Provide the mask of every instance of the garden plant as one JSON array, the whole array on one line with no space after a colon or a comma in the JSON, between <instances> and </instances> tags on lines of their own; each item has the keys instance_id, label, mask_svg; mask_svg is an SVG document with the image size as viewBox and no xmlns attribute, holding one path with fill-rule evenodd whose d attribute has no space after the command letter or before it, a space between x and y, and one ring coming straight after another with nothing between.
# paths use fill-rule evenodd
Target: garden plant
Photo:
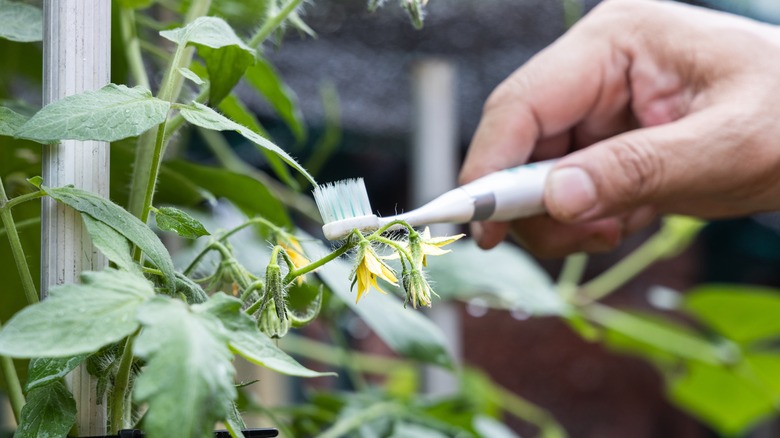
<instances>
[{"instance_id":1,"label":"garden plant","mask_svg":"<svg viewBox=\"0 0 780 438\"><path fill-rule=\"evenodd\" d=\"M82 364L98 379L96 398L108 407L107 431L140 427L150 437L207 437L221 422L233 437L241 437L242 411L260 412L287 437L516 437L501 421L506 413L535 425L543 438L568 436L552 414L505 390L480 372L456 365L443 334L419 309L436 305L437 301L481 298L494 307L521 311L533 316L561 318L586 340L602 343L650 361L663 374L671 401L725 435L737 435L778 411L780 356L771 342L780 336L780 296L776 291L742 286L703 285L682 295L667 293L665 305L694 324L658 312L651 315L607 306L600 301L657 260L676 256L705 224L686 217L666 217L659 231L630 255L592 280L581 282L587 256L569 256L556 282L521 251L507 245L485 254L459 236L435 236L398 222L371 233L354 232L339 242L322 242L304 231L320 220L308 192L318 185L310 171L322 168L339 141L337 101L331 89L322 93L330 121L307 162L300 163L272 139L235 90L240 81L268 101L299 142L308 134L295 98L263 53L271 45L280 44L286 31L314 34L305 21L303 0L238 1L234 0L119 0L114 3L116 38L123 42L114 53L115 70L127 75L99 90L71 96L37 109L29 103L26 88L40 83L40 64L20 55L41 39L41 12L35 4L0 0L0 49L10 61L0 77L0 213L5 241L2 251L5 285L0 301L0 386L11 401L20 437L77 436L74 398L62 378ZM112 264L104 270L82 273L80 283L59 285L40 303L37 283L39 202L47 196L79 212L94 245ZM64 140L91 140L112 142L112 194L109 200L72 186L51 187L40 176L40 146ZM313 371L290 355L341 368L354 391L309 391L305 404L273 409L244 395L247 389L264 382L236 382L233 357L294 377L334 379L333 373ZM358 315L399 357L387 358L351 350L339 325L346 315ZM448 396L419 395L420 364L445 368L456 374L461 386ZM242 223L225 227L202 210L219 198L245 215ZM247 164L229 145L227 138L252 144L264 155L270 175ZM316 320L329 329L336 345L310 340L289 331ZM220 166L207 166L180 159L188 143L204 143ZM415 27L421 27L426 0L399 0ZM365 374L385 376L383 385L368 383ZM174 243L183 249L170 252L162 241ZM382 7L382 1L370 1L368 8Z\"/></svg>"}]
</instances>

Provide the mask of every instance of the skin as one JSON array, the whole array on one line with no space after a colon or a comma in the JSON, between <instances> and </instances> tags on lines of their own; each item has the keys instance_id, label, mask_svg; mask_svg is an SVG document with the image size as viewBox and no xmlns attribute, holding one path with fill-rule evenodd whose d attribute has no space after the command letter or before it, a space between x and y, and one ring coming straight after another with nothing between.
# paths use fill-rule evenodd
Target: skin
<instances>
[{"instance_id":1,"label":"skin","mask_svg":"<svg viewBox=\"0 0 780 438\"><path fill-rule=\"evenodd\" d=\"M546 258L560 257L577 251L604 252L615 248L623 238L650 224L659 214L674 213L709 218L733 217L780 208L780 29L738 17L680 4L642 0L612 0L603 2L561 38L521 67L496 88L485 104L483 114L459 177L462 184L494 171L532 161L562 157L547 179L544 199L548 215L508 222L472 223L472 234L482 248L492 248L510 233L535 255Z\"/></svg>"}]
</instances>

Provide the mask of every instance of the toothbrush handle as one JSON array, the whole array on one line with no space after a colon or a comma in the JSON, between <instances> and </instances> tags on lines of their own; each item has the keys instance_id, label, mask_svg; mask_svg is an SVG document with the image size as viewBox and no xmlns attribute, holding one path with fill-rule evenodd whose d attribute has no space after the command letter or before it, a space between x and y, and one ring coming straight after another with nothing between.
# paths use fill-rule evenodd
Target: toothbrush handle
<instances>
[{"instance_id":1,"label":"toothbrush handle","mask_svg":"<svg viewBox=\"0 0 780 438\"><path fill-rule=\"evenodd\" d=\"M544 189L547 176L557 160L549 160L541 162L532 163L492 173L469 183L461 187L474 201L474 212L472 220L509 220L536 215L546 211L543 201Z\"/></svg>"}]
</instances>

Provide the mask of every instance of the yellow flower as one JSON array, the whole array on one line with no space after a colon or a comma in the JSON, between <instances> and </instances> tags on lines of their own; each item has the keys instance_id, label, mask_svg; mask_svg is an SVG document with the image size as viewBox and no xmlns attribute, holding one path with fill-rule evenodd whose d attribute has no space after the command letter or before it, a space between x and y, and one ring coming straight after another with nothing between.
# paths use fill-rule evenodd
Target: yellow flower
<instances>
[{"instance_id":1,"label":"yellow flower","mask_svg":"<svg viewBox=\"0 0 780 438\"><path fill-rule=\"evenodd\" d=\"M442 249L442 247L456 241L465 236L465 234L432 238L428 226L420 233L415 233L411 234L408 242L400 243L409 253L418 265L421 261L422 266L427 266L427 255L434 256L445 254L452 251L448 249ZM384 258L389 259L395 259L399 258L398 252Z\"/></svg>"},{"instance_id":2,"label":"yellow flower","mask_svg":"<svg viewBox=\"0 0 780 438\"><path fill-rule=\"evenodd\" d=\"M281 239L280 238L279 244L284 250L290 258L294 266L298 269L308 265L311 263L309 259L304 256L302 247L295 237L288 235ZM303 283L305 275L297 277L298 286Z\"/></svg>"},{"instance_id":3,"label":"yellow flower","mask_svg":"<svg viewBox=\"0 0 780 438\"><path fill-rule=\"evenodd\" d=\"M378 284L376 280L378 277L392 284L397 286L397 279L392 269L380 260L378 256L371 247L369 241L362 241L358 252L357 263L350 277L353 287L357 282L357 293L356 304L360 300L365 293L372 287L382 293L386 293Z\"/></svg>"},{"instance_id":4,"label":"yellow flower","mask_svg":"<svg viewBox=\"0 0 780 438\"><path fill-rule=\"evenodd\" d=\"M423 266L427 266L427 261L426 256L430 255L433 256L445 254L452 251L448 249L446 250L441 248L444 246L454 242L465 236L465 234L460 234L452 236L448 236L432 238L430 232L429 227L426 227L421 234L420 239L420 244L422 251L422 262Z\"/></svg>"}]
</instances>

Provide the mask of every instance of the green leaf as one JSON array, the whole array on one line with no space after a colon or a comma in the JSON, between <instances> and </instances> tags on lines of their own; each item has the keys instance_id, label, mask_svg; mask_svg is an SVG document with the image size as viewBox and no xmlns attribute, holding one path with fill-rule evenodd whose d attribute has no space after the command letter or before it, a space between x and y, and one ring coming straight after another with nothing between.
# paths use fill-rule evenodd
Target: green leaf
<instances>
[{"instance_id":1,"label":"green leaf","mask_svg":"<svg viewBox=\"0 0 780 438\"><path fill-rule=\"evenodd\" d=\"M681 377L672 380L669 392L672 400L677 404L723 434L730 436L736 435L773 413L776 409L773 400L761 386L742 377L733 369L692 362L688 366L687 373Z\"/></svg>"},{"instance_id":2,"label":"green leaf","mask_svg":"<svg viewBox=\"0 0 780 438\"><path fill-rule=\"evenodd\" d=\"M240 300L228 296L223 293L217 293L212 296L210 300L202 305L201 310L218 318L230 333L230 346L233 351L251 362L288 375L303 377L310 377L333 376L335 373L322 373L310 370L301 365L291 357L281 350L264 334L259 331L257 325L251 317L241 311L242 304Z\"/></svg>"},{"instance_id":3,"label":"green leaf","mask_svg":"<svg viewBox=\"0 0 780 438\"><path fill-rule=\"evenodd\" d=\"M254 51L244 44L242 40L237 37L233 29L222 19L215 17L201 17L184 27L160 32L161 36L180 45L192 44L196 46L199 54L205 60L210 82L210 95L209 100L212 105L217 105L224 97L228 95L243 75L248 66L252 65L255 61Z\"/></svg>"},{"instance_id":4,"label":"green leaf","mask_svg":"<svg viewBox=\"0 0 780 438\"><path fill-rule=\"evenodd\" d=\"M449 368L453 368L453 362L444 333L421 313L405 309L398 298L390 294L369 293L356 305L354 293L350 291L350 283L348 279L351 271L351 266L342 260L334 260L318 270L318 274L339 299L360 316L363 320L391 349L404 356ZM301 243L307 255L316 260L329 253L322 243L313 238L303 237Z\"/></svg>"},{"instance_id":5,"label":"green leaf","mask_svg":"<svg viewBox=\"0 0 780 438\"><path fill-rule=\"evenodd\" d=\"M192 181L211 193L215 196L227 198L245 213L248 217L261 216L277 225L286 227L291 225L291 221L287 214L286 210L279 200L260 182L248 176L236 173L220 168L209 167L182 161L165 162L167 167Z\"/></svg>"},{"instance_id":6,"label":"green leaf","mask_svg":"<svg viewBox=\"0 0 780 438\"><path fill-rule=\"evenodd\" d=\"M711 364L719 364L733 360L734 351L726 346L720 346L713 344L702 338L685 331L675 329L673 325L662 324L605 306L595 304L590 306L585 314L593 321L609 329L647 345L683 358Z\"/></svg>"},{"instance_id":7,"label":"green leaf","mask_svg":"<svg viewBox=\"0 0 780 438\"><path fill-rule=\"evenodd\" d=\"M307 135L302 113L298 104L296 96L293 91L282 82L277 73L269 62L259 57L255 65L247 69L245 76L246 80L267 99L276 112L288 126L297 140L301 142L305 140Z\"/></svg>"},{"instance_id":8,"label":"green leaf","mask_svg":"<svg viewBox=\"0 0 780 438\"><path fill-rule=\"evenodd\" d=\"M254 143L275 153L309 180L312 184L316 186L316 182L313 178L305 169L283 150L279 147L248 128L237 123L229 119L210 108L194 101L191 106L186 106L181 108L180 113L187 121L195 125L208 129L222 131L235 131Z\"/></svg>"},{"instance_id":9,"label":"green leaf","mask_svg":"<svg viewBox=\"0 0 780 438\"><path fill-rule=\"evenodd\" d=\"M151 229L137 218L119 206L106 199L92 193L72 187L50 188L43 186L44 191L50 196L76 210L108 225L140 248L145 254L165 276L165 280L171 291L175 292L173 263L167 250L160 240Z\"/></svg>"},{"instance_id":10,"label":"green leaf","mask_svg":"<svg viewBox=\"0 0 780 438\"><path fill-rule=\"evenodd\" d=\"M192 311L198 306L189 307L181 301L159 296L143 305L137 315L144 328L134 343L134 354L147 361L144 371L137 379L134 394L137 401L147 403L149 408L143 420L146 436L154 438L211 436L215 422L227 418L229 403L236 398L237 393L233 383L234 372L231 353L227 346L228 339L218 320L208 313Z\"/></svg>"},{"instance_id":11,"label":"green leaf","mask_svg":"<svg viewBox=\"0 0 780 438\"><path fill-rule=\"evenodd\" d=\"M58 358L35 358L30 361L28 378L26 384L25 389L26 393L36 388L49 384L59 379L64 377L87 359L87 354L77 356Z\"/></svg>"},{"instance_id":12,"label":"green leaf","mask_svg":"<svg viewBox=\"0 0 780 438\"><path fill-rule=\"evenodd\" d=\"M201 223L182 210L171 207L161 207L155 213L155 218L157 225L161 230L174 232L182 237L190 239L196 239L202 236L211 235Z\"/></svg>"},{"instance_id":13,"label":"green leaf","mask_svg":"<svg viewBox=\"0 0 780 438\"><path fill-rule=\"evenodd\" d=\"M776 352L767 352L753 353L745 358L750 371L748 375L754 376L761 382L761 386L769 392L774 395L776 401L780 401L780 354Z\"/></svg>"},{"instance_id":14,"label":"green leaf","mask_svg":"<svg viewBox=\"0 0 780 438\"><path fill-rule=\"evenodd\" d=\"M137 9L142 9L152 5L154 2L154 0L119 0L120 5L123 7Z\"/></svg>"},{"instance_id":15,"label":"green leaf","mask_svg":"<svg viewBox=\"0 0 780 438\"><path fill-rule=\"evenodd\" d=\"M202 79L194 72L188 68L181 67L178 70L181 75L187 79L188 79L198 85L202 85L206 82Z\"/></svg>"},{"instance_id":16,"label":"green leaf","mask_svg":"<svg viewBox=\"0 0 780 438\"><path fill-rule=\"evenodd\" d=\"M10 109L5 107L0 107L0 135L5 136L13 136L16 132L29 118L17 113ZM2 3L0 3L0 8L2 8Z\"/></svg>"},{"instance_id":17,"label":"green leaf","mask_svg":"<svg viewBox=\"0 0 780 438\"><path fill-rule=\"evenodd\" d=\"M57 380L49 384L32 389L27 395L27 402L22 410L22 420L14 438L52 438L65 437L76 422L76 404L71 393L62 381Z\"/></svg>"},{"instance_id":18,"label":"green leaf","mask_svg":"<svg viewBox=\"0 0 780 438\"><path fill-rule=\"evenodd\" d=\"M92 240L93 245L103 253L107 259L116 264L117 267L123 270L135 272L140 272L138 264L133 259L131 253L132 250L130 242L120 233L110 226L93 218L87 214L83 214L82 219Z\"/></svg>"},{"instance_id":19,"label":"green leaf","mask_svg":"<svg viewBox=\"0 0 780 438\"><path fill-rule=\"evenodd\" d=\"M224 421L226 428L230 434L232 438L243 438L244 436L242 432L243 429L246 429L246 426L240 413L235 402L231 402L229 405L227 412L228 412L227 416Z\"/></svg>"},{"instance_id":20,"label":"green leaf","mask_svg":"<svg viewBox=\"0 0 780 438\"><path fill-rule=\"evenodd\" d=\"M144 277L122 271L107 269L103 271L82 273L82 284L69 284L58 286L52 289L48 298L17 313L0 332L0 354L21 358L44 357L63 357L95 352L101 347L120 340L135 331L138 326L135 316L138 306L155 295L153 287Z\"/></svg>"},{"instance_id":21,"label":"green leaf","mask_svg":"<svg viewBox=\"0 0 780 438\"><path fill-rule=\"evenodd\" d=\"M491 306L509 309L519 309L531 315L560 315L565 313L567 306L556 292L550 277L534 260L523 251L509 244L502 244L490 251L481 250L473 241L459 241L447 246L453 252L437 257L428 257L428 273L436 292L445 299L467 299L480 296Z\"/></svg>"},{"instance_id":22,"label":"green leaf","mask_svg":"<svg viewBox=\"0 0 780 438\"><path fill-rule=\"evenodd\" d=\"M780 337L780 290L753 286L725 285L707 285L695 288L685 295L685 308L700 320L725 337L743 344L751 343L756 341Z\"/></svg>"},{"instance_id":23,"label":"green leaf","mask_svg":"<svg viewBox=\"0 0 780 438\"><path fill-rule=\"evenodd\" d=\"M42 40L43 32L43 21L42 10L38 7L32 5L4 0L0 0L0 28L0 38L4 38L12 41L23 42L33 42Z\"/></svg>"},{"instance_id":24,"label":"green leaf","mask_svg":"<svg viewBox=\"0 0 780 438\"><path fill-rule=\"evenodd\" d=\"M231 94L221 101L218 108L229 118L242 125L247 127L256 133L266 138L271 138L257 119L235 95ZM252 143L265 157L269 165L276 175L286 184L295 190L299 190L299 184L291 175L288 168L277 154L254 143Z\"/></svg>"},{"instance_id":25,"label":"green leaf","mask_svg":"<svg viewBox=\"0 0 780 438\"><path fill-rule=\"evenodd\" d=\"M391 434L389 438L447 438L449 435L443 433L429 427L403 421L398 421L394 424L392 436ZM497 434L496 438L501 438Z\"/></svg>"},{"instance_id":26,"label":"green leaf","mask_svg":"<svg viewBox=\"0 0 780 438\"><path fill-rule=\"evenodd\" d=\"M129 88L123 85L110 84L100 89L66 97L46 106L20 127L16 133L17 137L45 143L53 143L62 140L90 140L110 142L139 135L164 121L170 106L168 102L153 97L150 91L140 86Z\"/></svg>"}]
</instances>

